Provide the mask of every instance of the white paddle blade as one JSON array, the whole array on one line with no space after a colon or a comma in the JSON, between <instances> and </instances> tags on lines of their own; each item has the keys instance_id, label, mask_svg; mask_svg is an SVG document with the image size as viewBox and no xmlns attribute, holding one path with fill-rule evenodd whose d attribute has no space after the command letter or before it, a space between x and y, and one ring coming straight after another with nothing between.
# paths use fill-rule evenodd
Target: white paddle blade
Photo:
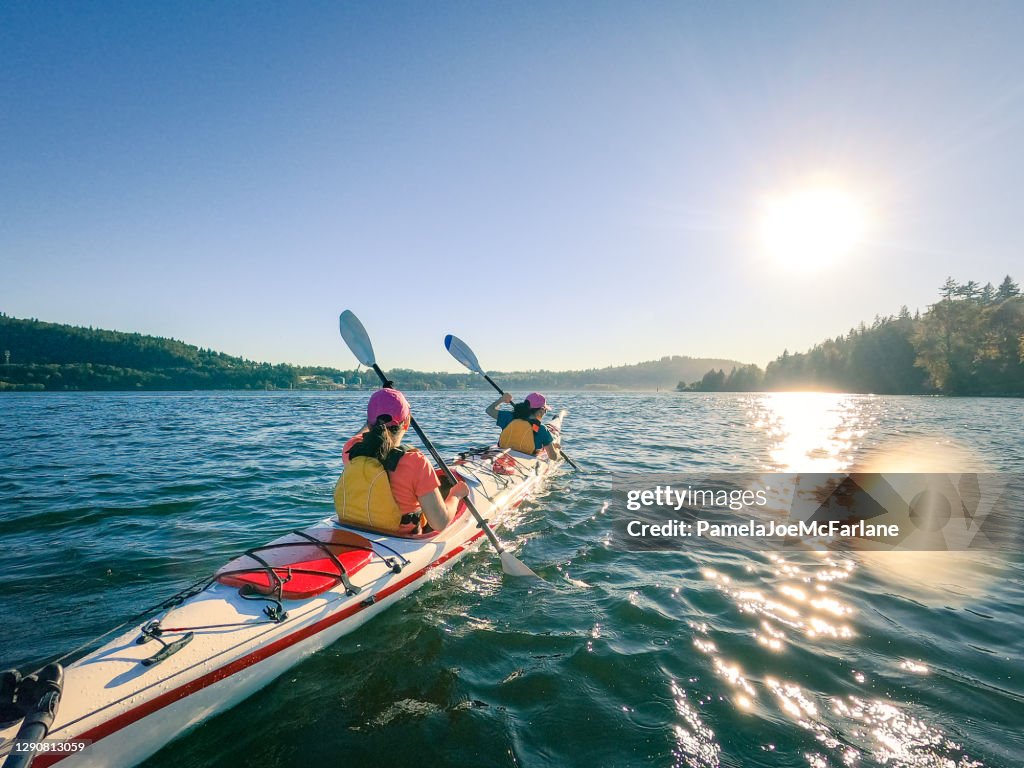
<instances>
[{"instance_id":1,"label":"white paddle blade","mask_svg":"<svg viewBox=\"0 0 1024 768\"><path fill-rule=\"evenodd\" d=\"M339 323L341 336L358 361L363 365L371 367L376 363L371 342L365 328L355 314L349 310L345 310L340 314Z\"/></svg>"},{"instance_id":2,"label":"white paddle blade","mask_svg":"<svg viewBox=\"0 0 1024 768\"><path fill-rule=\"evenodd\" d=\"M473 351L460 339L449 333L445 338L445 347L452 355L457 360L468 369L482 375L485 375Z\"/></svg>"},{"instance_id":3,"label":"white paddle blade","mask_svg":"<svg viewBox=\"0 0 1024 768\"><path fill-rule=\"evenodd\" d=\"M539 575L507 551L501 551L500 556L503 572L508 575L520 577L531 577L540 579Z\"/></svg>"}]
</instances>

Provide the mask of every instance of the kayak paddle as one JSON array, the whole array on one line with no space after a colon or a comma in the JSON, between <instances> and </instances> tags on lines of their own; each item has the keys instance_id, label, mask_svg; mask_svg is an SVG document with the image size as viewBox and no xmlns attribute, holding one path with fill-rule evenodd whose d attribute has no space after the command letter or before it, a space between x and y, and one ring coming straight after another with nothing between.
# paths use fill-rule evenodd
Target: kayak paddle
<instances>
[{"instance_id":1,"label":"kayak paddle","mask_svg":"<svg viewBox=\"0 0 1024 768\"><path fill-rule=\"evenodd\" d=\"M468 369L483 376L486 381L501 395L506 394L487 374L482 368L472 350L461 339L451 334L447 334L444 341L446 349L451 353L453 357ZM579 471L579 466L562 451L560 451L563 459L575 469Z\"/></svg>"},{"instance_id":2,"label":"kayak paddle","mask_svg":"<svg viewBox=\"0 0 1024 768\"><path fill-rule=\"evenodd\" d=\"M392 388L392 383L376 363L370 339L364 327L357 317L349 309L340 314L339 323L341 336L349 348L362 365L372 368L377 374L385 388ZM503 571L508 575L540 578L537 574L504 548L491 528L468 497L464 499L467 507L499 555ZM457 483L458 479L434 447L414 418L410 417L412 427L437 464L442 470L453 485Z\"/></svg>"}]
</instances>

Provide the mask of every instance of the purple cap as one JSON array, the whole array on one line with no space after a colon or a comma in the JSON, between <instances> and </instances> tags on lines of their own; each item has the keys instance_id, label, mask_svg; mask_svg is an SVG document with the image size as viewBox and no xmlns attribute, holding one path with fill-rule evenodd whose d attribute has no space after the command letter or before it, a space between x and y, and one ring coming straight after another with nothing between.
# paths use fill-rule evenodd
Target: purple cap
<instances>
[{"instance_id":1,"label":"purple cap","mask_svg":"<svg viewBox=\"0 0 1024 768\"><path fill-rule=\"evenodd\" d=\"M535 392L530 394L525 399L525 401L532 409L547 408L545 396Z\"/></svg>"},{"instance_id":2,"label":"purple cap","mask_svg":"<svg viewBox=\"0 0 1024 768\"><path fill-rule=\"evenodd\" d=\"M370 397L367 408L367 420L370 425L375 424L381 416L389 416L385 423L392 424L404 423L409 420L411 415L409 404L404 396L399 390L385 388L377 391Z\"/></svg>"}]
</instances>

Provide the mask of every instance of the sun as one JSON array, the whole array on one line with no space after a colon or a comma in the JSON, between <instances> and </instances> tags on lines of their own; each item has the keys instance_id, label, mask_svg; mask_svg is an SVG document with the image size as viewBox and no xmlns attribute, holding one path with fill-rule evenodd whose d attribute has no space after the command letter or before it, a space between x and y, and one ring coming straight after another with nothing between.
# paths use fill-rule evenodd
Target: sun
<instances>
[{"instance_id":1,"label":"sun","mask_svg":"<svg viewBox=\"0 0 1024 768\"><path fill-rule=\"evenodd\" d=\"M864 207L854 196L840 187L831 185L812 185L765 199L762 206L759 232L761 245L768 258L778 267L792 271L816 271L842 263L848 258L864 237L867 219Z\"/></svg>"}]
</instances>

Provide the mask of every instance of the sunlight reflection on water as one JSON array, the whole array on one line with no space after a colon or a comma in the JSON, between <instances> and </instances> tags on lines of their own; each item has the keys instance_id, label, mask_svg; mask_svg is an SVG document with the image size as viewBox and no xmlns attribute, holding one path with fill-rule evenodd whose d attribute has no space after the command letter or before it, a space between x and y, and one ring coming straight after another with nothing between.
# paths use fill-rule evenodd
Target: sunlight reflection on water
<instances>
[{"instance_id":1,"label":"sunlight reflection on water","mask_svg":"<svg viewBox=\"0 0 1024 768\"><path fill-rule=\"evenodd\" d=\"M750 414L754 427L767 433L773 442L769 452L769 469L780 472L796 471L825 473L843 471L848 467L858 439L868 430L867 418L854 396L825 393L770 393L763 395L752 404Z\"/></svg>"},{"instance_id":2,"label":"sunlight reflection on water","mask_svg":"<svg viewBox=\"0 0 1024 768\"><path fill-rule=\"evenodd\" d=\"M855 556L806 552L769 556L768 568L747 568L743 575L732 575L706 566L700 573L728 599L737 619L746 621L760 654L752 654L749 646L738 645L734 632L717 638L707 624L694 625L694 647L707 657L737 713L751 710L765 691L781 712L814 737L819 750L803 754L809 766L856 765L863 759L900 767L941 766L972 768L983 765L962 753L961 747L923 717L910 714L911 704L884 698L867 698L808 687L782 673L792 665L782 657L818 646L824 651L843 653L860 642L855 610L833 589L851 581L862 564L874 569L896 593L923 577L950 568L942 582L956 583L963 594L982 595L987 584L987 575L969 553L859 553ZM965 448L933 436L880 443L864 456L861 443L877 421L870 398L821 393L777 393L755 396L746 402L751 425L769 438L765 469L776 472L831 473L854 471L899 472L981 471L985 464ZM899 669L917 675L927 674L927 667L914 660L902 659ZM873 670L851 672L852 680L863 686ZM949 601L949 591L938 585L936 598ZM747 670L726 654L742 654ZM700 746L689 741L686 745L700 754ZM775 746L762 744L763 751Z\"/></svg>"}]
</instances>

